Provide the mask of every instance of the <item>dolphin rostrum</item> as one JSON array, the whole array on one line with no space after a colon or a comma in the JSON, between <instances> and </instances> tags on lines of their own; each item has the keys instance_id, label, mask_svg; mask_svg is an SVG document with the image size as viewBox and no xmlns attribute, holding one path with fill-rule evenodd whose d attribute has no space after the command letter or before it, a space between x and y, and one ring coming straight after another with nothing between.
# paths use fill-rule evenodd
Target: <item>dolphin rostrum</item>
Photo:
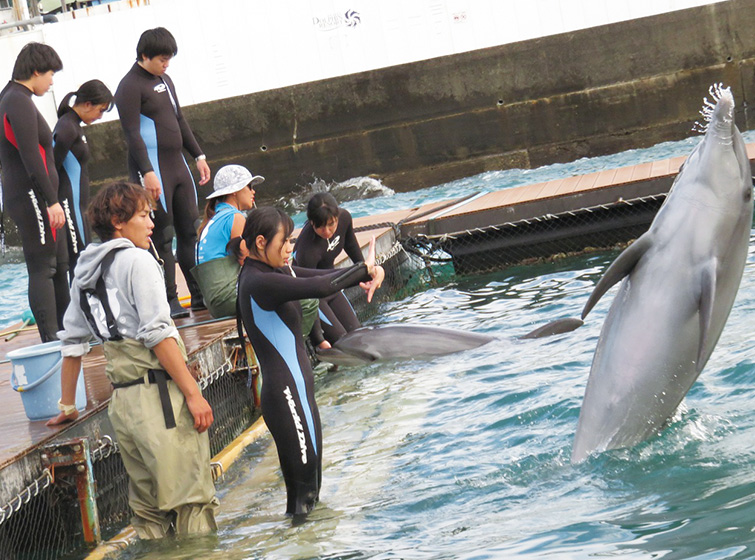
<instances>
[{"instance_id":1,"label":"dolphin rostrum","mask_svg":"<svg viewBox=\"0 0 755 560\"><path fill-rule=\"evenodd\" d=\"M632 446L656 434L673 414L707 362L720 336L734 301L744 269L753 217L752 176L744 142L734 122L734 101L731 90L720 85L711 87L712 102L704 99L705 135L684 163L667 198L648 230L615 260L598 283L583 309L583 319L607 290L621 280L620 286L603 325L593 361L580 414L571 457L573 463L581 462L591 454L610 449Z\"/></svg>"}]
</instances>

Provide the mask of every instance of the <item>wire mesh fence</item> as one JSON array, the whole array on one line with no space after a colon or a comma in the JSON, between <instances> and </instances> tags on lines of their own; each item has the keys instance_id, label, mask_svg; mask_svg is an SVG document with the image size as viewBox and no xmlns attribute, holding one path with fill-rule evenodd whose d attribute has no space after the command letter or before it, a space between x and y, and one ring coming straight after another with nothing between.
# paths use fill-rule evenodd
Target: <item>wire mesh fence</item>
<instances>
[{"instance_id":1,"label":"wire mesh fence","mask_svg":"<svg viewBox=\"0 0 755 560\"><path fill-rule=\"evenodd\" d=\"M103 538L107 539L111 537L130 521L131 511L128 505L128 477L120 457L117 444L111 437L105 436L99 443L98 447L92 451L92 462L94 478L96 482L96 491L95 495L100 526Z\"/></svg>"},{"instance_id":2,"label":"wire mesh fence","mask_svg":"<svg viewBox=\"0 0 755 560\"><path fill-rule=\"evenodd\" d=\"M56 485L52 483L52 476L49 470L45 469L42 474L29 485L13 500L3 508L0 514L0 560L56 560L73 551L81 545L81 529L78 523L78 506L76 500L76 488L66 484Z\"/></svg>"},{"instance_id":3,"label":"wire mesh fence","mask_svg":"<svg viewBox=\"0 0 755 560\"><path fill-rule=\"evenodd\" d=\"M403 240L406 250L422 259L431 270L441 270L444 263L452 264L454 273L460 275L483 273L516 264L523 264L592 250L609 248L636 238L646 231L666 197L661 194L555 214L549 214L535 218L432 237L420 236Z\"/></svg>"}]
</instances>

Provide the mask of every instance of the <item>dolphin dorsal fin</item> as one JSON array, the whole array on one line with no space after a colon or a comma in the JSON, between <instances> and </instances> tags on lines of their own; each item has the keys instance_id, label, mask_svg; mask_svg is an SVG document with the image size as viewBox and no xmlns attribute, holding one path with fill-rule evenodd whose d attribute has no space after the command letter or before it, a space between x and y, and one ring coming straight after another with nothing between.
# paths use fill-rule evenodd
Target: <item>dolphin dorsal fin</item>
<instances>
[{"instance_id":1,"label":"dolphin dorsal fin","mask_svg":"<svg viewBox=\"0 0 755 560\"><path fill-rule=\"evenodd\" d=\"M710 340L712 316L715 300L716 285L717 279L717 262L715 259L707 263L703 268L701 280L701 288L699 306L700 332L700 338L696 366L698 375L702 371L706 357L706 350L711 341Z\"/></svg>"},{"instance_id":2,"label":"dolphin dorsal fin","mask_svg":"<svg viewBox=\"0 0 755 560\"><path fill-rule=\"evenodd\" d=\"M588 314L604 294L615 284L631 273L637 263L652 245L652 239L650 233L646 232L618 256L614 262L608 268L603 276L594 289L584 307L581 316L583 321Z\"/></svg>"}]
</instances>

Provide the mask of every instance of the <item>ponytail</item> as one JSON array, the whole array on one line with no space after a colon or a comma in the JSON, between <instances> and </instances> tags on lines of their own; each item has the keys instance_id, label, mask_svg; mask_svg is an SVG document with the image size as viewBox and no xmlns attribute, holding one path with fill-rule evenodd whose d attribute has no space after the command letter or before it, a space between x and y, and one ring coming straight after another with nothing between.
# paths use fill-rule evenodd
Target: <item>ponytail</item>
<instances>
[{"instance_id":1,"label":"ponytail","mask_svg":"<svg viewBox=\"0 0 755 560\"><path fill-rule=\"evenodd\" d=\"M219 199L217 198L213 198L207 201L204 211L204 215L202 220L197 230L197 238L201 237L201 234L203 230L216 213L216 206Z\"/></svg>"},{"instance_id":2,"label":"ponytail","mask_svg":"<svg viewBox=\"0 0 755 560\"><path fill-rule=\"evenodd\" d=\"M104 83L99 80L96 79L88 81L81 85L77 91L68 93L61 102L58 109L58 119L72 109L70 102L72 97L76 96L75 106L89 102L93 105L100 105L105 104L108 106L106 110L111 110L113 106L113 95Z\"/></svg>"},{"instance_id":3,"label":"ponytail","mask_svg":"<svg viewBox=\"0 0 755 560\"><path fill-rule=\"evenodd\" d=\"M70 104L71 98L75 96L77 92L68 92L62 100L58 108L57 114L58 118L62 117L63 115L72 110L73 110Z\"/></svg>"}]
</instances>

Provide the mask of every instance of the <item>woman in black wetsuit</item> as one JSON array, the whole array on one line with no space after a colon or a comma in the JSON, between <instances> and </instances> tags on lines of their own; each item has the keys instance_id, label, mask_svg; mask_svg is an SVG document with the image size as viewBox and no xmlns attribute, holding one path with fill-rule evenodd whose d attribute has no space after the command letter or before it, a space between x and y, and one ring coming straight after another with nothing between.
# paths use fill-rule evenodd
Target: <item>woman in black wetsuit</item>
<instances>
[{"instance_id":1,"label":"woman in black wetsuit","mask_svg":"<svg viewBox=\"0 0 755 560\"><path fill-rule=\"evenodd\" d=\"M113 105L113 95L101 80L91 80L81 85L77 91L68 93L61 102L58 109L58 121L53 131L54 156L59 177L59 197L67 218L68 238L69 269L72 276L80 252L90 241L90 234L85 214L89 199L88 163L90 155L89 148L81 124L89 125L102 117ZM76 98L72 107L70 104L72 98Z\"/></svg>"},{"instance_id":2,"label":"woman in black wetsuit","mask_svg":"<svg viewBox=\"0 0 755 560\"><path fill-rule=\"evenodd\" d=\"M308 220L297 239L294 250L294 261L296 265L307 268L333 269L336 258L344 249L354 264L365 260L353 229L352 217L348 211L339 207L334 197L328 193L317 193L308 201L307 214ZM320 313L320 324L325 339L333 345L341 336L361 326L351 305L343 293L339 291L329 297L320 299L319 309ZM316 346L320 343L317 330L312 333L313 342Z\"/></svg>"},{"instance_id":3,"label":"woman in black wetsuit","mask_svg":"<svg viewBox=\"0 0 755 560\"><path fill-rule=\"evenodd\" d=\"M286 513L293 516L295 522L303 520L318 500L321 481L322 455L322 436L319 414L315 400L313 374L301 332L301 308L297 300L308 298L323 298L345 288L359 284L366 292L369 301L384 278L383 268L374 264L374 242L367 261L336 271L318 270L294 267L296 277L290 276L284 268L292 251L290 237L294 224L283 211L270 207L251 210L242 236L250 252L241 270L238 282L238 306L243 324L258 359L263 379L261 400L263 417L275 441L287 491Z\"/></svg>"},{"instance_id":4,"label":"woman in black wetsuit","mask_svg":"<svg viewBox=\"0 0 755 560\"><path fill-rule=\"evenodd\" d=\"M64 230L60 230L65 223L65 214L58 198L58 178L53 157L52 134L48 125L32 101L32 95L43 96L53 84L53 75L62 68L62 63L56 52L46 44L27 43L20 52L13 68L12 79L0 93L0 166L2 170L2 190L3 208L17 225L21 240L29 278L29 302L42 342L55 341L57 331L63 327L63 316L70 299L67 274L68 262Z\"/></svg>"}]
</instances>

